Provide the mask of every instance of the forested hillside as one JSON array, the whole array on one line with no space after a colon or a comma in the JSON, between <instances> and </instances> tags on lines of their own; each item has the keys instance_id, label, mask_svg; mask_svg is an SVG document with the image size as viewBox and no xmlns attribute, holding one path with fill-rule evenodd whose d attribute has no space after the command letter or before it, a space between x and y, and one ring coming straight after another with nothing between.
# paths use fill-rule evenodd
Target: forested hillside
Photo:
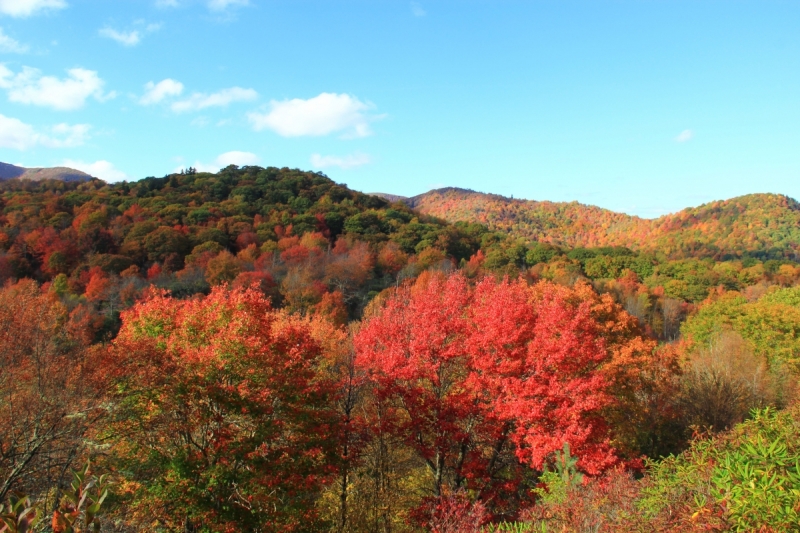
<instances>
[{"instance_id":1,"label":"forested hillside","mask_svg":"<svg viewBox=\"0 0 800 533\"><path fill-rule=\"evenodd\" d=\"M86 296L69 304L92 312L100 334L114 331L119 310L131 304L151 282L181 297L208 292L213 284L228 283L242 287L257 281L277 305L304 312L312 308L338 317L341 322L358 315L374 294L404 278L437 264L469 259L479 248L486 229L478 225L454 226L338 185L323 175L286 169L232 166L215 175L193 172L112 185L96 180L84 183L10 181L3 183L0 199L0 280L29 277L50 284L61 295Z\"/></svg>"},{"instance_id":2,"label":"forested hillside","mask_svg":"<svg viewBox=\"0 0 800 533\"><path fill-rule=\"evenodd\" d=\"M635 217L573 202L567 203L521 200L455 188L448 188L431 191L407 200L408 204L421 212L453 222L459 221L478 222L516 237L569 247L623 246L638 250L659 252L670 258L705 257L728 259L749 256L767 259L797 258L800 253L800 203L785 196L770 194L757 194L709 203L652 220Z\"/></svg>"},{"instance_id":3,"label":"forested hillside","mask_svg":"<svg viewBox=\"0 0 800 533\"><path fill-rule=\"evenodd\" d=\"M0 531L229 532L233 531L403 533L710 531L798 531L800 500L797 393L800 369L800 264L794 258L797 205L783 196L751 196L684 211L648 227L655 246L619 245L623 229L654 223L575 204L537 204L538 239L516 235L492 220L450 223L397 202L354 191L321 174L293 169L230 166L215 174L188 172L124 183L9 180L0 184L0 445ZM526 204L454 190L431 196L506 206L505 218ZM716 236L736 253L711 253Z\"/></svg>"}]
</instances>

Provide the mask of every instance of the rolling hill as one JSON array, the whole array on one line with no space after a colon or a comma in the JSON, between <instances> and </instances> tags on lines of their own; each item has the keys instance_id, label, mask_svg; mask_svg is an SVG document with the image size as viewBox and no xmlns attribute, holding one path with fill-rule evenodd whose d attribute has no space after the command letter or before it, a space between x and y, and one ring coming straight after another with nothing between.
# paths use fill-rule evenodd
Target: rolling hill
<instances>
[{"instance_id":1,"label":"rolling hill","mask_svg":"<svg viewBox=\"0 0 800 533\"><path fill-rule=\"evenodd\" d=\"M38 181L50 179L69 182L76 181L87 181L93 178L90 175L81 171L75 169L64 167L40 168L26 168L0 162L0 181L15 179Z\"/></svg>"},{"instance_id":2,"label":"rolling hill","mask_svg":"<svg viewBox=\"0 0 800 533\"><path fill-rule=\"evenodd\" d=\"M709 203L655 219L645 219L575 202L558 202L523 200L455 188L443 188L407 199L405 203L420 212L452 222L479 222L494 230L503 231L527 241L537 241L568 247L624 246L637 250L657 250L672 258L689 257L706 257L721 258L748 255L761 257L797 259L800 255L800 203L786 196L774 194L754 194Z\"/></svg>"}]
</instances>

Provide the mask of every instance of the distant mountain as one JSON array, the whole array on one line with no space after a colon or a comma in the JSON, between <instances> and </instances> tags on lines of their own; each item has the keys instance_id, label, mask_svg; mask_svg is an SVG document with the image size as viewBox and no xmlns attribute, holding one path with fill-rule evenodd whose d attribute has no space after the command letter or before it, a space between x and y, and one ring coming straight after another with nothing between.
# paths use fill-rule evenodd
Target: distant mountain
<instances>
[{"instance_id":1,"label":"distant mountain","mask_svg":"<svg viewBox=\"0 0 800 533\"><path fill-rule=\"evenodd\" d=\"M22 167L15 166L13 165L0 162L0 180L4 180L17 178L25 173L26 169Z\"/></svg>"},{"instance_id":2,"label":"distant mountain","mask_svg":"<svg viewBox=\"0 0 800 533\"><path fill-rule=\"evenodd\" d=\"M90 175L81 171L75 169L64 167L40 168L26 168L0 162L0 181L12 179L19 179L37 181L45 180L76 181L87 181L93 178Z\"/></svg>"},{"instance_id":3,"label":"distant mountain","mask_svg":"<svg viewBox=\"0 0 800 533\"><path fill-rule=\"evenodd\" d=\"M800 203L786 196L774 194L753 194L706 204L650 220L574 202L565 203L514 199L457 188L445 188L431 191L405 200L409 206L423 213L452 222L463 221L484 223L491 229L503 231L530 241L536 241L571 247L625 246L632 249L660 251L670 257L727 257L748 254L763 257L800 259Z\"/></svg>"},{"instance_id":4,"label":"distant mountain","mask_svg":"<svg viewBox=\"0 0 800 533\"><path fill-rule=\"evenodd\" d=\"M391 203L408 200L408 197L397 195L385 193L366 193L369 195L378 197L383 199Z\"/></svg>"}]
</instances>

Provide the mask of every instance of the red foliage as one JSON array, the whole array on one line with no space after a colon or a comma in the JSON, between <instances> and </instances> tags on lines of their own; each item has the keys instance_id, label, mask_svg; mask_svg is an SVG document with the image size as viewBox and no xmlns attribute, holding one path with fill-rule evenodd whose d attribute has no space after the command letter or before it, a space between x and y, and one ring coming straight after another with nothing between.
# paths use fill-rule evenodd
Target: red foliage
<instances>
[{"instance_id":1,"label":"red foliage","mask_svg":"<svg viewBox=\"0 0 800 533\"><path fill-rule=\"evenodd\" d=\"M235 289L243 289L254 288L262 293L266 295L270 295L276 290L276 284L271 274L263 271L241 272L233 281L232 286Z\"/></svg>"},{"instance_id":2,"label":"red foliage","mask_svg":"<svg viewBox=\"0 0 800 533\"><path fill-rule=\"evenodd\" d=\"M315 214L316 222L316 231L326 238L326 239L330 239L332 235L330 229L329 229L325 220L324 214L320 213Z\"/></svg>"},{"instance_id":3,"label":"red foliage","mask_svg":"<svg viewBox=\"0 0 800 533\"><path fill-rule=\"evenodd\" d=\"M464 483L467 474L463 470L468 458L461 450L470 450L483 429L484 414L488 412L488 404L480 393L468 387L467 376L469 357L463 348L467 324L463 313L469 301L470 292L464 279L460 275L444 279L437 276L424 286L404 286L386 301L380 313L366 322L356 338L357 364L368 371L373 379L378 397L387 404L391 412L379 422L382 428L400 436L426 461L435 479L435 495L442 494L447 469L454 471L456 487Z\"/></svg>"},{"instance_id":4,"label":"red foliage","mask_svg":"<svg viewBox=\"0 0 800 533\"><path fill-rule=\"evenodd\" d=\"M5 254L0 254L0 283L4 283L13 276L14 272L13 266L11 261L9 257Z\"/></svg>"},{"instance_id":5,"label":"red foliage","mask_svg":"<svg viewBox=\"0 0 800 533\"><path fill-rule=\"evenodd\" d=\"M93 267L89 272L89 280L85 290L85 295L88 300L93 302L105 299L112 284L107 274L99 267Z\"/></svg>"},{"instance_id":6,"label":"red foliage","mask_svg":"<svg viewBox=\"0 0 800 533\"><path fill-rule=\"evenodd\" d=\"M296 265L307 260L311 252L309 249L299 244L298 244L284 250L280 255L282 261L288 265Z\"/></svg>"},{"instance_id":7,"label":"red foliage","mask_svg":"<svg viewBox=\"0 0 800 533\"><path fill-rule=\"evenodd\" d=\"M481 269L486 258L482 250L478 250L477 253L472 255L469 260L466 264L464 268L465 274L469 277L474 277L478 275Z\"/></svg>"},{"instance_id":8,"label":"red foliage","mask_svg":"<svg viewBox=\"0 0 800 533\"><path fill-rule=\"evenodd\" d=\"M348 316L343 294L337 290L333 292L325 292L322 296L321 300L313 309L314 313L318 315L326 318L333 324L337 326L341 326L347 323Z\"/></svg>"},{"instance_id":9,"label":"red foliage","mask_svg":"<svg viewBox=\"0 0 800 533\"><path fill-rule=\"evenodd\" d=\"M579 465L586 473L597 474L614 464L616 458L608 442L609 429L600 412L614 401L608 391L610 383L597 369L611 358L597 322L593 319L589 302L575 301L569 290L549 283L539 283L532 292L524 281L496 283L488 277L478 284L469 314L470 332L466 347L471 353L476 388L481 388L490 394L495 415L513 424L512 439L515 443L519 459L539 470L549 456L566 442L580 459Z\"/></svg>"},{"instance_id":10,"label":"red foliage","mask_svg":"<svg viewBox=\"0 0 800 533\"><path fill-rule=\"evenodd\" d=\"M506 460L502 483L498 483L498 457L511 443L517 460L538 470L567 441L579 459L579 468L590 474L600 473L618 461L609 441L609 426L601 414L615 402L610 392L612 383L599 369L612 358L588 302L581 301L572 290L543 282L532 288L522 281L512 282L485 278L472 290L461 273L447 277L439 275L421 276L417 284L400 287L371 318L367 319L356 338L357 365L368 372L387 414L375 422L379 429L401 437L426 462L434 478L434 494L466 487L479 490L485 498L497 489L513 495L523 475Z\"/></svg>"},{"instance_id":11,"label":"red foliage","mask_svg":"<svg viewBox=\"0 0 800 533\"><path fill-rule=\"evenodd\" d=\"M162 268L159 263L155 263L147 270L147 274L146 276L148 280L152 280L158 277L162 274Z\"/></svg>"},{"instance_id":12,"label":"red foliage","mask_svg":"<svg viewBox=\"0 0 800 533\"><path fill-rule=\"evenodd\" d=\"M396 243L390 241L389 243L382 247L377 257L377 264L383 272L387 273L394 276L408 263L408 255L402 251Z\"/></svg>"},{"instance_id":13,"label":"red foliage","mask_svg":"<svg viewBox=\"0 0 800 533\"><path fill-rule=\"evenodd\" d=\"M236 245L238 250L243 250L252 244L258 245L258 239L255 233L251 232L244 232L237 236L236 241Z\"/></svg>"},{"instance_id":14,"label":"red foliage","mask_svg":"<svg viewBox=\"0 0 800 533\"><path fill-rule=\"evenodd\" d=\"M489 515L485 506L481 501L472 501L462 490L456 493L430 499L422 509L412 514L414 519L425 526L432 533L482 533L486 524L489 520Z\"/></svg>"}]
</instances>

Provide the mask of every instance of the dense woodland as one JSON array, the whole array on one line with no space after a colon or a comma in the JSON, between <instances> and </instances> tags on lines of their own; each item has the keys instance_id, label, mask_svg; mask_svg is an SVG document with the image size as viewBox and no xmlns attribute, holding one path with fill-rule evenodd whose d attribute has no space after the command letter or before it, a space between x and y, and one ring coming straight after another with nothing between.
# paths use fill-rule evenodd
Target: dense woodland
<instances>
[{"instance_id":1,"label":"dense woodland","mask_svg":"<svg viewBox=\"0 0 800 533\"><path fill-rule=\"evenodd\" d=\"M497 214L451 194L408 205L352 191L320 174L287 169L230 166L216 174L189 172L130 183L0 182L0 503L1 531L305 532L654 531L800 531L800 413L795 400L800 361L800 277L798 204L786 197L759 195L717 203L650 222L569 204L537 213L536 231L518 203Z\"/></svg>"}]
</instances>

